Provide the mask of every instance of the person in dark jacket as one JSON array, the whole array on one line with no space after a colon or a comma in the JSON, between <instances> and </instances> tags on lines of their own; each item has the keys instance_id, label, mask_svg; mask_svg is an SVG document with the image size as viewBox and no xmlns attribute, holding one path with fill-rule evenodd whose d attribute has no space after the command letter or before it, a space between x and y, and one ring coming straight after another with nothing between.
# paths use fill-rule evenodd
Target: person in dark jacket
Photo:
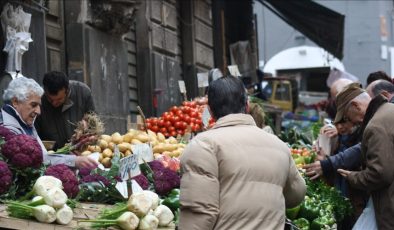
<instances>
[{"instance_id":1,"label":"person in dark jacket","mask_svg":"<svg viewBox=\"0 0 394 230\"><path fill-rule=\"evenodd\" d=\"M95 111L92 95L90 88L82 82L70 80L68 80L66 75L61 72L53 71L47 73L44 75L43 84L45 93L42 99L42 110L41 116L38 117L36 123L36 128L41 139L55 141L56 143L54 147L55 150L64 146L70 139L73 134L77 124L83 117L86 113Z\"/></svg>"},{"instance_id":2,"label":"person in dark jacket","mask_svg":"<svg viewBox=\"0 0 394 230\"><path fill-rule=\"evenodd\" d=\"M394 135L394 130L390 126L394 121L393 112L394 114L394 105L386 102L388 100L380 95L371 100L371 97L356 85L350 85L337 96L338 110L336 120L348 120L355 125L361 125L363 135L361 144L362 154L362 171L351 171L338 168L338 172L348 180L350 185L353 187L367 191L371 194L378 229L394 229L394 194L394 156L391 151L394 147L394 142L392 138Z\"/></svg>"}]
</instances>

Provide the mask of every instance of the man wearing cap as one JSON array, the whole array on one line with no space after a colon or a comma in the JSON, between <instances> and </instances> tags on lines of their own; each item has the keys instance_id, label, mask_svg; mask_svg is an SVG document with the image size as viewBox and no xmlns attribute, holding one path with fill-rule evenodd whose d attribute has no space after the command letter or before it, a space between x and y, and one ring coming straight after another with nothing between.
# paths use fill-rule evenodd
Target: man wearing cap
<instances>
[{"instance_id":1,"label":"man wearing cap","mask_svg":"<svg viewBox=\"0 0 394 230\"><path fill-rule=\"evenodd\" d=\"M336 102L337 104L337 113L335 118L335 122L345 121L347 120L351 122L355 125L359 125L363 124L362 129L364 129L361 145L362 153L362 171L350 171L338 169L339 173L346 178L352 187L364 190L370 192L373 202L378 229L394 229L394 156L393 152L394 146L394 130L391 126L394 122L394 105L390 103L381 103L381 97L377 96L371 102L371 98L356 82L349 85L341 92L337 96Z\"/></svg>"}]
</instances>

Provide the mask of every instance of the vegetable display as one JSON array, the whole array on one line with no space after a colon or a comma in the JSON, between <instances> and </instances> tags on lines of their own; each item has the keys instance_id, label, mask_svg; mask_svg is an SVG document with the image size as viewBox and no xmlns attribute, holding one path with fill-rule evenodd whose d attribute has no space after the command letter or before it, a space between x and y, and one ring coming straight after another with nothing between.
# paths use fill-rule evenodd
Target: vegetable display
<instances>
[{"instance_id":1,"label":"vegetable display","mask_svg":"<svg viewBox=\"0 0 394 230\"><path fill-rule=\"evenodd\" d=\"M78 184L79 186L78 180L76 176L72 170L64 164L60 164L56 165L50 166L46 169L45 174L46 175L52 176L59 179L62 183L64 188L64 190L68 197L72 198L76 197L79 191L79 189Z\"/></svg>"}]
</instances>

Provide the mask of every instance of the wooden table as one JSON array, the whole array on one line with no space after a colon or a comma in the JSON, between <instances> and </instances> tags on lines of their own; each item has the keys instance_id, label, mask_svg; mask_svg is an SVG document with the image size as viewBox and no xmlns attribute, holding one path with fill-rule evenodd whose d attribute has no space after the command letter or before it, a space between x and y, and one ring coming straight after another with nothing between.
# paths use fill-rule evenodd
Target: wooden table
<instances>
[{"instance_id":1,"label":"wooden table","mask_svg":"<svg viewBox=\"0 0 394 230\"><path fill-rule=\"evenodd\" d=\"M78 208L74 208L74 217L72 221L67 225L60 225L55 223L51 224L41 223L37 221L33 220L17 219L18 218L9 217L4 204L0 204L0 229L6 229L41 230L61 230L84 229L90 229L90 223L86 223L82 222L78 223L78 219L79 220L93 219L97 217L99 213L103 208L110 207L109 205L100 204L92 203L80 203ZM160 228L160 230L172 230L175 228Z\"/></svg>"}]
</instances>

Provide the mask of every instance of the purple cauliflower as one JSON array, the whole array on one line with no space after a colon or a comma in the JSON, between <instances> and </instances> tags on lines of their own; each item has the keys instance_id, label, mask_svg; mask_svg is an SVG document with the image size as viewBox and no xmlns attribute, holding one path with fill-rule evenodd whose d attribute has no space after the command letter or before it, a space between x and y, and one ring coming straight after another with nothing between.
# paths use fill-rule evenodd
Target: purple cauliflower
<instances>
[{"instance_id":1,"label":"purple cauliflower","mask_svg":"<svg viewBox=\"0 0 394 230\"><path fill-rule=\"evenodd\" d=\"M168 194L173 188L179 188L180 184L180 178L178 174L174 171L170 169L166 168L164 168L160 170L153 170L154 172L153 176L154 180L154 187L157 194L164 196Z\"/></svg>"},{"instance_id":2,"label":"purple cauliflower","mask_svg":"<svg viewBox=\"0 0 394 230\"><path fill-rule=\"evenodd\" d=\"M12 183L12 174L6 163L2 161L0 161L0 194L7 192L10 187Z\"/></svg>"},{"instance_id":3,"label":"purple cauliflower","mask_svg":"<svg viewBox=\"0 0 394 230\"><path fill-rule=\"evenodd\" d=\"M79 186L78 180L76 176L72 170L67 166L64 164L59 164L57 165L53 165L47 168L45 172L45 175L47 175L55 177L62 181L63 189L65 193L66 193L68 197L72 198L76 197L79 191L79 189L78 184Z\"/></svg>"},{"instance_id":4,"label":"purple cauliflower","mask_svg":"<svg viewBox=\"0 0 394 230\"><path fill-rule=\"evenodd\" d=\"M83 168L79 169L79 174L78 172L79 176L83 177L89 175L90 174L92 170L88 168Z\"/></svg>"},{"instance_id":5,"label":"purple cauliflower","mask_svg":"<svg viewBox=\"0 0 394 230\"><path fill-rule=\"evenodd\" d=\"M80 181L80 183L98 182L102 182L105 187L107 187L111 184L110 180L109 180L105 177L98 174L94 174L90 175L87 175L83 177Z\"/></svg>"},{"instance_id":6,"label":"purple cauliflower","mask_svg":"<svg viewBox=\"0 0 394 230\"><path fill-rule=\"evenodd\" d=\"M33 168L38 168L42 165L43 161L43 156L41 147L37 140L32 137L28 135L23 134L19 134L11 138L3 145L1 149L3 154L13 166L20 168L32 167Z\"/></svg>"},{"instance_id":7,"label":"purple cauliflower","mask_svg":"<svg viewBox=\"0 0 394 230\"><path fill-rule=\"evenodd\" d=\"M11 131L7 128L1 125L0 128L0 136L4 138L5 141L7 141L16 135L16 134Z\"/></svg>"},{"instance_id":8,"label":"purple cauliflower","mask_svg":"<svg viewBox=\"0 0 394 230\"><path fill-rule=\"evenodd\" d=\"M147 178L142 174L139 175L132 178L133 179L140 185L143 190L147 190L149 187L149 182Z\"/></svg>"},{"instance_id":9,"label":"purple cauliflower","mask_svg":"<svg viewBox=\"0 0 394 230\"><path fill-rule=\"evenodd\" d=\"M152 170L153 171L157 171L161 170L165 168L162 162L158 160L153 160L155 161L148 162L149 165Z\"/></svg>"}]
</instances>

